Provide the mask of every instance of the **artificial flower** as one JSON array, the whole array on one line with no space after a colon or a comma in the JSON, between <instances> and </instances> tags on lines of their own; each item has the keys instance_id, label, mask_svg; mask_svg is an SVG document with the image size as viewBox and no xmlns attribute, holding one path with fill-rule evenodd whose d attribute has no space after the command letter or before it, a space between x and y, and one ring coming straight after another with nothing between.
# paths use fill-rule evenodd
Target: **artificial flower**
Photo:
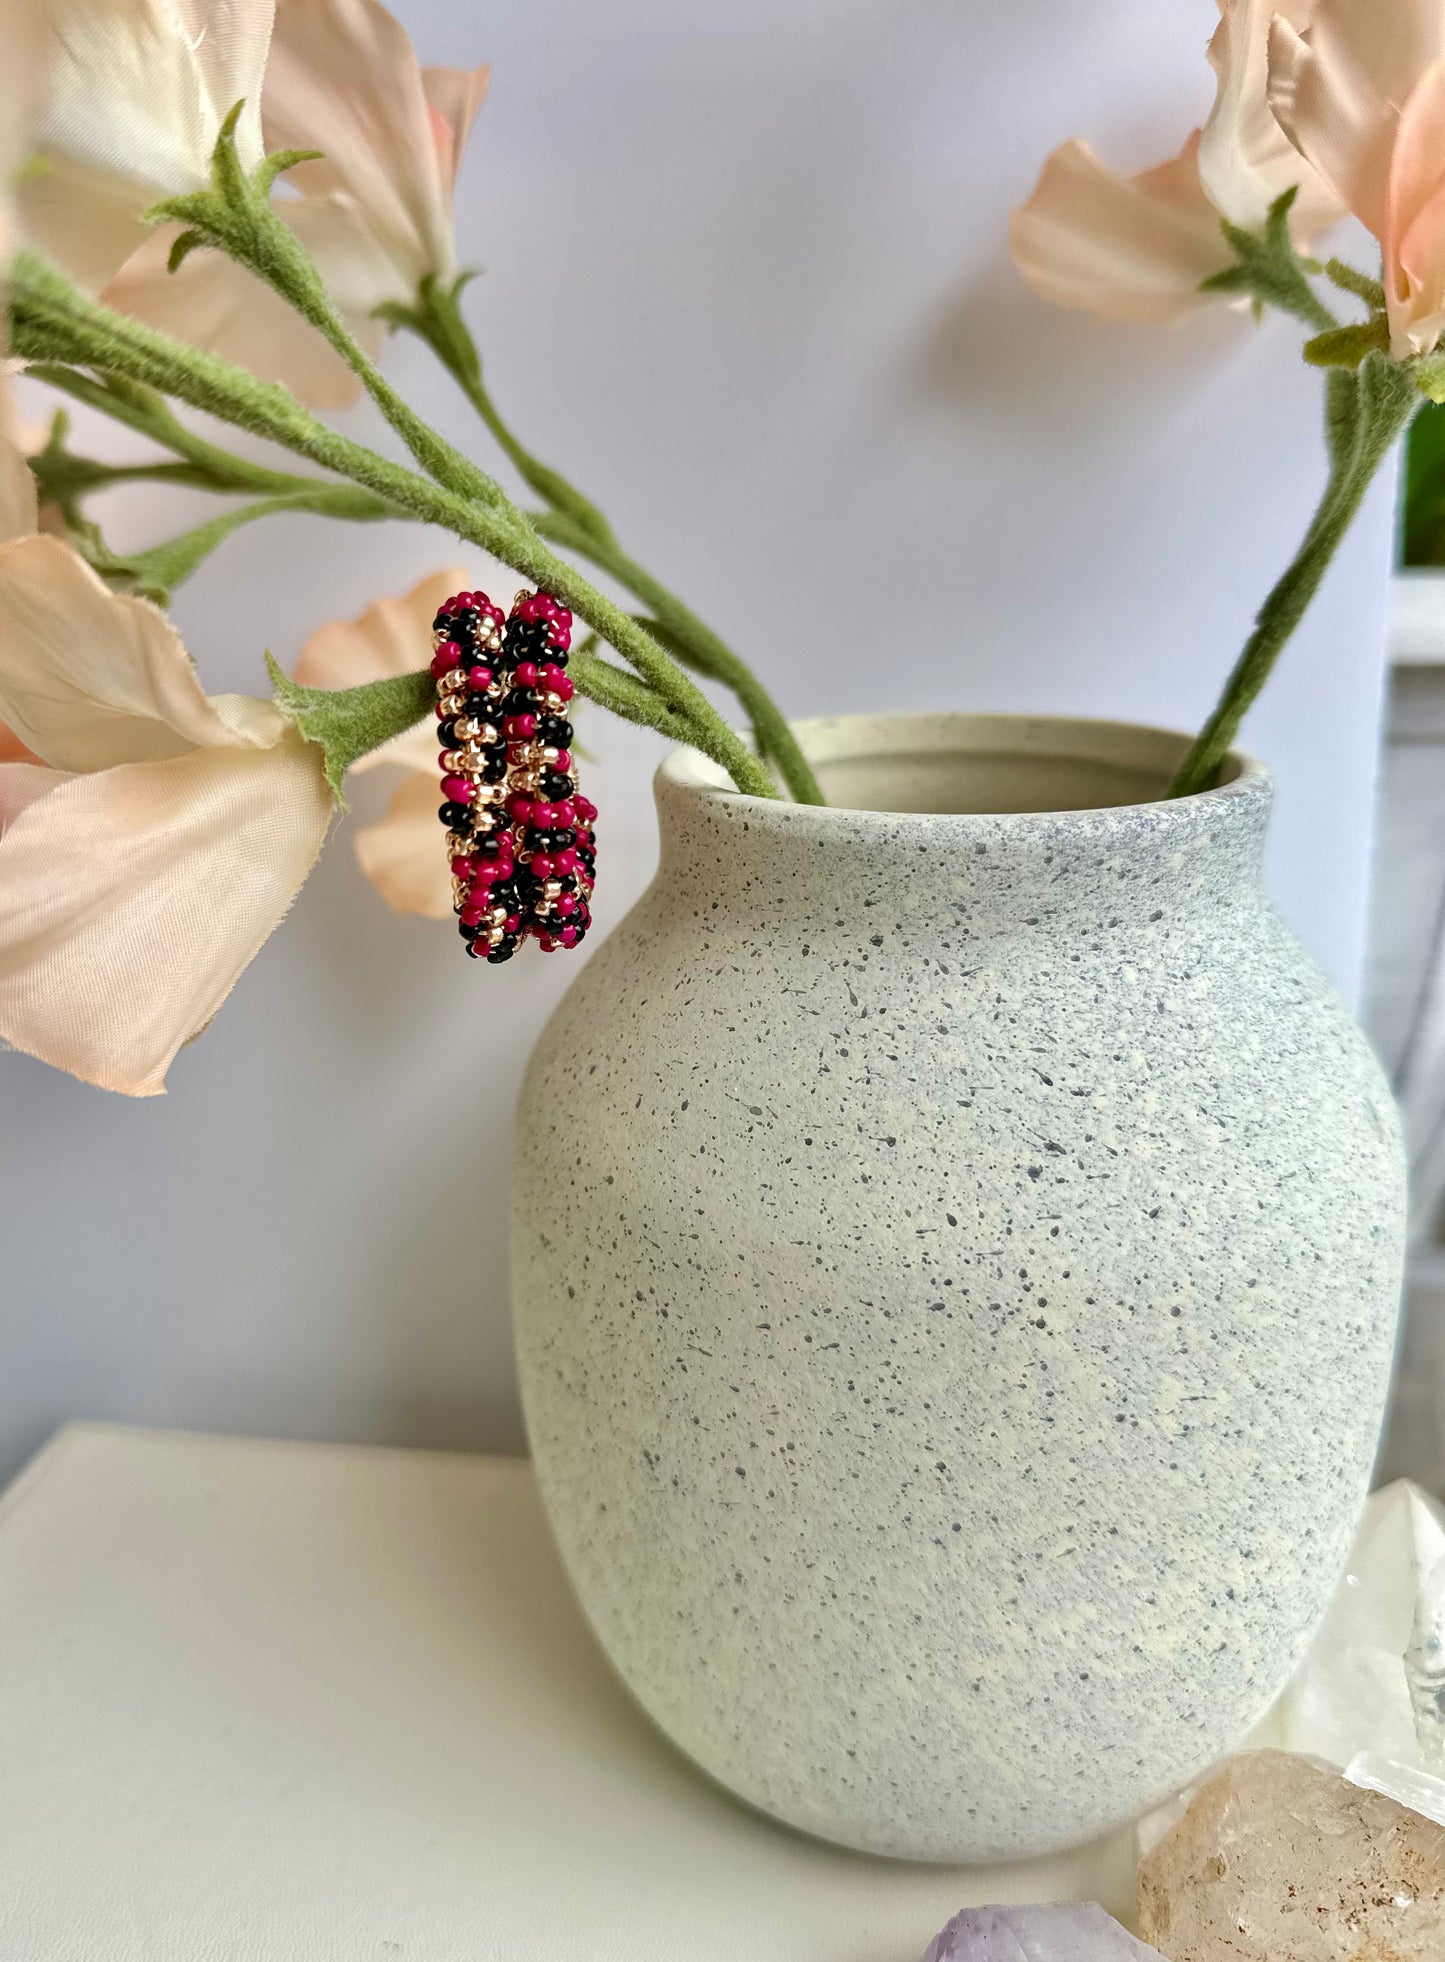
<instances>
[{"instance_id":1,"label":"artificial flower","mask_svg":"<svg viewBox=\"0 0 1445 1962\"><path fill-rule=\"evenodd\" d=\"M1320 0L1304 27L1276 16L1269 40L1269 99L1276 118L1299 153L1381 243L1392 353L1399 357L1431 351L1445 328L1445 13L1436 0Z\"/></svg>"},{"instance_id":2,"label":"artificial flower","mask_svg":"<svg viewBox=\"0 0 1445 1962\"><path fill-rule=\"evenodd\" d=\"M40 527L35 481L27 460L26 435L18 415L8 375L0 370L0 544L31 534Z\"/></svg>"},{"instance_id":3,"label":"artificial flower","mask_svg":"<svg viewBox=\"0 0 1445 1962\"><path fill-rule=\"evenodd\" d=\"M488 70L420 69L407 34L377 0L282 0L277 9L262 103L266 147L315 149L325 154L288 174L295 196L277 198L275 208L311 254L349 331L374 357L387 331L376 310L385 303L413 303L424 277L450 281L456 273L452 223L452 190L469 129L485 93ZM339 409L357 400L362 384L325 340L251 273L216 251L194 252L174 274L167 263L179 226L163 226L149 238L105 289L108 302L197 346L235 361L263 379L282 381L312 408Z\"/></svg>"},{"instance_id":4,"label":"artificial flower","mask_svg":"<svg viewBox=\"0 0 1445 1962\"><path fill-rule=\"evenodd\" d=\"M1239 228L1260 232L1273 202L1292 186L1297 192L1290 214L1293 237L1303 246L1344 216L1344 204L1286 137L1271 109L1268 98L1268 45L1271 20L1276 14L1299 29L1308 22L1316 0L1220 0L1220 21L1207 49L1216 77L1216 98L1199 137L1198 164L1202 188L1217 211Z\"/></svg>"},{"instance_id":5,"label":"artificial flower","mask_svg":"<svg viewBox=\"0 0 1445 1962\"><path fill-rule=\"evenodd\" d=\"M136 1095L158 1094L175 1051L205 1026L285 913L321 848L333 808L320 754L273 703L244 695L205 696L176 630L149 602L113 594L65 544L51 537L23 536L0 546L0 712L9 726L0 759L0 1039L104 1088Z\"/></svg>"},{"instance_id":6,"label":"artificial flower","mask_svg":"<svg viewBox=\"0 0 1445 1962\"><path fill-rule=\"evenodd\" d=\"M451 879L437 816L439 800L436 727L429 718L366 756L353 767L358 771L389 763L407 771L382 821L358 832L356 846L361 867L385 900L397 911L446 920L453 914ZM310 636L297 663L295 679L311 688L345 688L417 670L430 643L432 622L441 602L469 585L466 571L453 567L427 576L400 599L380 599L354 620L329 622Z\"/></svg>"},{"instance_id":7,"label":"artificial flower","mask_svg":"<svg viewBox=\"0 0 1445 1962\"><path fill-rule=\"evenodd\" d=\"M18 194L25 232L88 289L100 291L147 235L141 214L158 199L208 185L211 155L222 123L237 101L245 104L235 133L239 156L248 170L261 162L261 89L272 25L273 0L228 0L224 7L207 0L43 0L52 38L33 158Z\"/></svg>"},{"instance_id":8,"label":"artificial flower","mask_svg":"<svg viewBox=\"0 0 1445 1962\"><path fill-rule=\"evenodd\" d=\"M1268 108L1266 47L1271 0L1221 0L1219 26L1208 48L1217 83L1214 106L1202 130L1192 133L1176 157L1127 178L1110 171L1086 144L1073 139L1049 155L1032 196L1012 217L1012 253L1024 277L1045 299L1110 317L1165 322L1212 303L1237 304L1237 296L1201 290L1203 283L1232 264L1235 257L1221 230L1220 219L1258 231L1273 200L1293 185L1298 191L1289 219L1294 240L1303 246L1344 211L1336 195L1289 143ZM1309 0L1290 0L1291 18L1305 19Z\"/></svg>"},{"instance_id":9,"label":"artificial flower","mask_svg":"<svg viewBox=\"0 0 1445 1962\"><path fill-rule=\"evenodd\" d=\"M1010 240L1014 260L1033 290L1052 303L1082 309L1110 318L1168 321L1220 297L1200 291L1202 282L1229 266L1233 257L1220 229L1219 216L1199 182L1197 130L1177 157L1134 176L1123 177L1109 170L1086 143L1075 139L1060 145L1046 160L1033 194L1011 217Z\"/></svg>"},{"instance_id":10,"label":"artificial flower","mask_svg":"<svg viewBox=\"0 0 1445 1962\"><path fill-rule=\"evenodd\" d=\"M356 319L371 321L373 344L382 332L373 311L384 303L413 304L424 278L447 284L456 274L452 203L454 184L470 129L485 95L490 70L422 69L405 30L377 0L279 0L263 103L265 138L269 149L304 148L322 151L322 159L300 165L289 176L303 198L285 214L313 253L337 301Z\"/></svg>"}]
</instances>

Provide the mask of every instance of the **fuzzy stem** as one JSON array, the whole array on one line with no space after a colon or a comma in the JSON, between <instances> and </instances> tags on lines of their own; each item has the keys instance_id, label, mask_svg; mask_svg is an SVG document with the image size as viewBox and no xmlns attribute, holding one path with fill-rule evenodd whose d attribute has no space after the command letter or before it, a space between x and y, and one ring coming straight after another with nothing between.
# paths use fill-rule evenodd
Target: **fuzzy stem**
<instances>
[{"instance_id":1,"label":"fuzzy stem","mask_svg":"<svg viewBox=\"0 0 1445 1962\"><path fill-rule=\"evenodd\" d=\"M1210 788L1247 712L1268 679L1280 653L1301 620L1370 485L1419 399L1412 377L1384 356L1370 355L1358 371L1353 418L1346 418L1339 391L1332 391L1329 407L1332 464L1325 491L1297 552L1262 604L1254 627L1228 679L1217 706L1187 754L1166 795L1174 799Z\"/></svg>"},{"instance_id":2,"label":"fuzzy stem","mask_svg":"<svg viewBox=\"0 0 1445 1962\"><path fill-rule=\"evenodd\" d=\"M767 689L735 652L668 588L622 550L604 513L566 478L532 454L504 421L486 389L479 351L458 305L459 286L447 289L430 280L423 285L416 309L393 309L390 316L425 340L461 387L475 411L527 485L552 508L531 521L544 538L585 555L647 607L669 649L694 670L731 688L748 717L760 754L773 763L795 801L821 806L826 800L790 726Z\"/></svg>"},{"instance_id":3,"label":"fuzzy stem","mask_svg":"<svg viewBox=\"0 0 1445 1962\"><path fill-rule=\"evenodd\" d=\"M403 513L453 532L506 563L558 598L614 647L661 697L685 716L694 731L693 742L725 770L740 792L769 798L777 794L765 764L748 750L707 699L657 642L546 545L511 503L482 504L388 460L319 423L284 388L260 382L213 355L205 354L83 296L61 273L26 250L12 260L10 286L13 351L27 359L93 369L175 398L240 428L248 429L376 493Z\"/></svg>"}]
</instances>

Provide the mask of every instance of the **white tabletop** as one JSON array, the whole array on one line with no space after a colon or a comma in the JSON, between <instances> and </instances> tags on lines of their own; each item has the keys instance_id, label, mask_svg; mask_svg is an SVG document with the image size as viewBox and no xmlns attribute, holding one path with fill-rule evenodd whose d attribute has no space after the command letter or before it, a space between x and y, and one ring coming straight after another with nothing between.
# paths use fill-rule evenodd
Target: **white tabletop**
<instances>
[{"instance_id":1,"label":"white tabletop","mask_svg":"<svg viewBox=\"0 0 1445 1962\"><path fill-rule=\"evenodd\" d=\"M1122 1908L1130 1896L1128 1835L1090 1853L1005 1869L962 1871L873 1862L802 1840L752 1814L705 1781L654 1732L607 1670L564 1584L524 1461L222 1439L76 1425L62 1432L0 1500L0 1962L686 1962L915 1962L933 1931L963 1902L1091 1896Z\"/></svg>"}]
</instances>

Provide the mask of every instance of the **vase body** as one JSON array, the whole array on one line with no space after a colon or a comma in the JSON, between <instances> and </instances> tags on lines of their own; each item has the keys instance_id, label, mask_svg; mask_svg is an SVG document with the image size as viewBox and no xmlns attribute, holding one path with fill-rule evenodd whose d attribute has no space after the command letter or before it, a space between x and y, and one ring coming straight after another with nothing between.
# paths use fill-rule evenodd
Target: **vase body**
<instances>
[{"instance_id":1,"label":"vase body","mask_svg":"<svg viewBox=\"0 0 1445 1962\"><path fill-rule=\"evenodd\" d=\"M658 773L662 866L649 892L582 971L540 1041L522 1093L513 1226L516 1330L527 1420L544 1498L570 1578L611 1661L652 1717L698 1764L746 1800L801 1829L870 1852L952 1862L1025 1856L1081 1841L1132 1815L1239 1740L1280 1686L1329 1600L1365 1493L1383 1412L1400 1290L1404 1176L1393 1106L1353 1020L1264 898L1260 860L1272 789L1261 766L1231 758L1223 787L1179 802L1157 802L1183 740L1123 725L995 717L856 717L800 725L834 807L817 810L737 796L687 752Z\"/></svg>"}]
</instances>

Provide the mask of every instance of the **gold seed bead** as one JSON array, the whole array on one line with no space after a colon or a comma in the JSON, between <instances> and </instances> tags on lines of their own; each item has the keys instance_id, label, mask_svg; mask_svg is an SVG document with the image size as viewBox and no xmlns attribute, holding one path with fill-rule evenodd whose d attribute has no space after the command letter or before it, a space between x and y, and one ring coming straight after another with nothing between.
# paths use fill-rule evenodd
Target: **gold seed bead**
<instances>
[{"instance_id":1,"label":"gold seed bead","mask_svg":"<svg viewBox=\"0 0 1445 1962\"><path fill-rule=\"evenodd\" d=\"M460 714L465 706L465 696L454 693L442 693L439 698L437 710L438 716L443 719Z\"/></svg>"}]
</instances>

